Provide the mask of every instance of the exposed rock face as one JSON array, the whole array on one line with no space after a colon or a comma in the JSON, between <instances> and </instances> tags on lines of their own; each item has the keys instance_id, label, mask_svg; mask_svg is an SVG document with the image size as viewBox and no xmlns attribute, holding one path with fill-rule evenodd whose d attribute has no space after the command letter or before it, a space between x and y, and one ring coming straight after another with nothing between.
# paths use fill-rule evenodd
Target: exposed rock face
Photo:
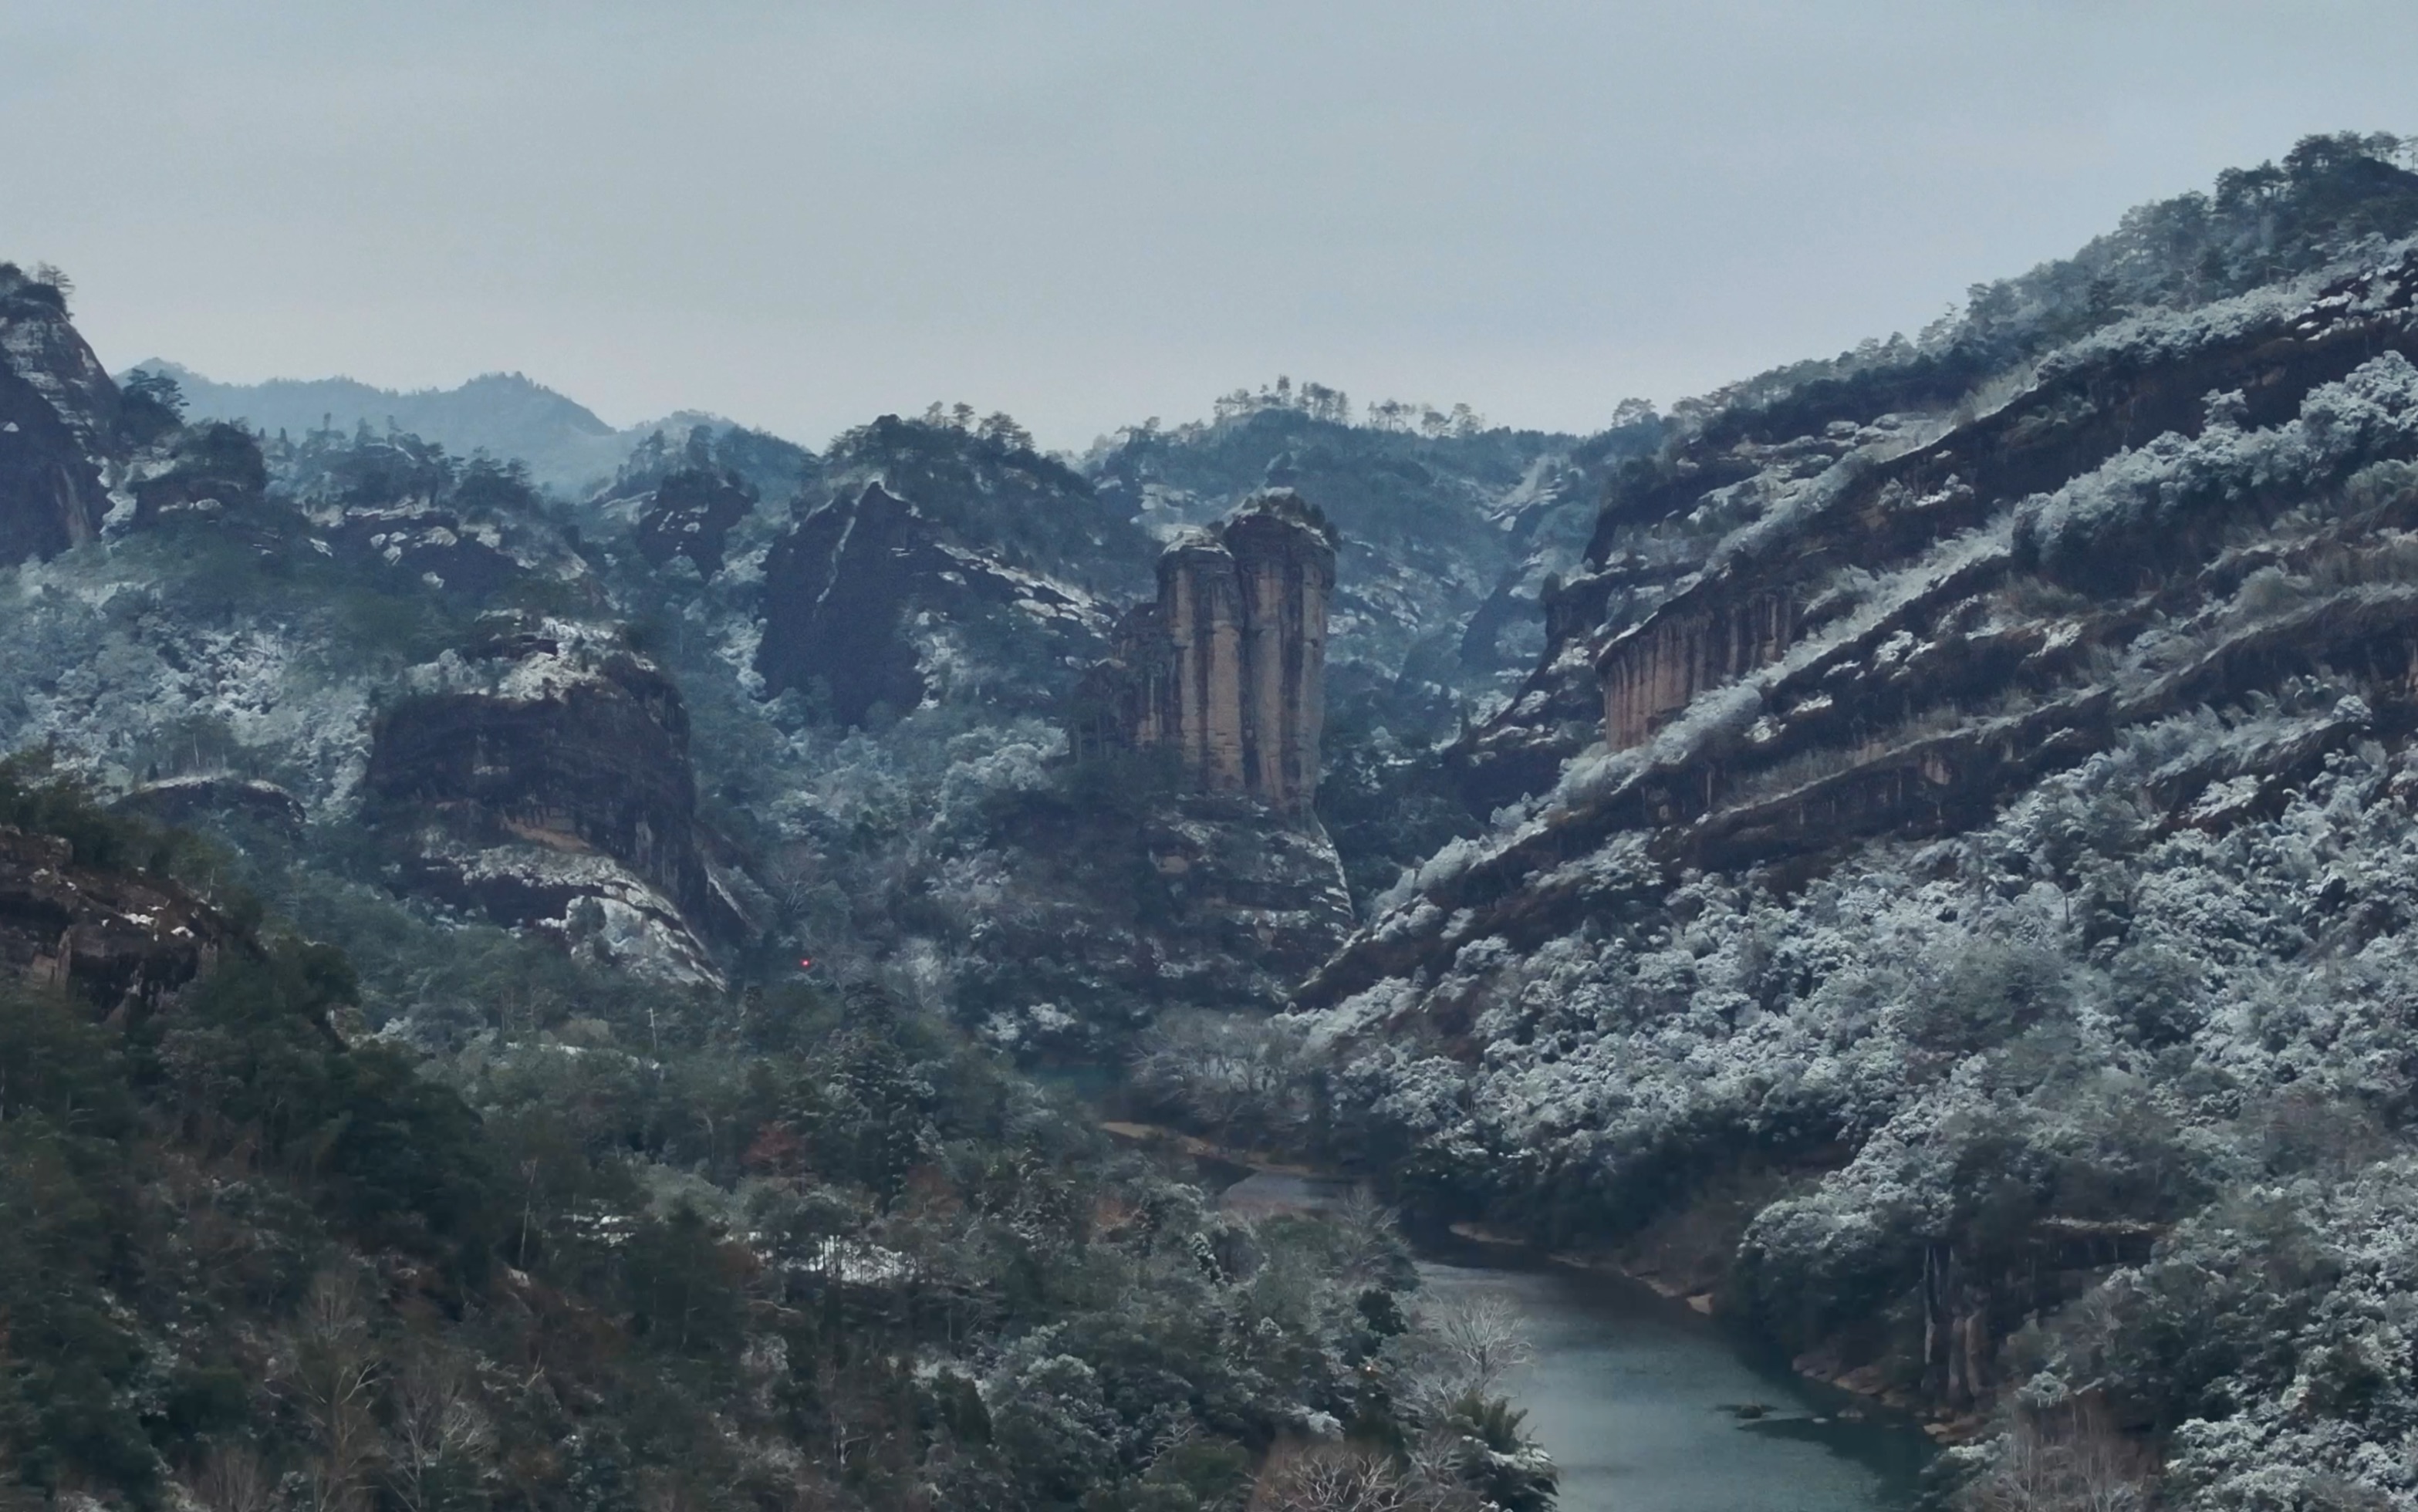
<instances>
[{"instance_id":1,"label":"exposed rock face","mask_svg":"<svg viewBox=\"0 0 2418 1512\"><path fill-rule=\"evenodd\" d=\"M386 711L376 725L365 789L388 824L414 831L423 887L509 924L540 926L585 942L603 933L654 940L627 948L662 958L633 961L681 974L709 975L702 941L731 939L744 927L739 910L714 880L697 830L685 709L675 686L654 667L632 655L589 643L568 626L551 624L493 646L486 664L441 666L431 680L446 686L407 698Z\"/></svg>"},{"instance_id":2,"label":"exposed rock face","mask_svg":"<svg viewBox=\"0 0 2418 1512\"><path fill-rule=\"evenodd\" d=\"M233 938L233 931L215 912L177 886L125 873L76 865L66 840L0 829L0 962L36 984L68 988L110 1012L149 1007L196 977Z\"/></svg>"},{"instance_id":3,"label":"exposed rock face","mask_svg":"<svg viewBox=\"0 0 2418 1512\"><path fill-rule=\"evenodd\" d=\"M2211 1150L2252 1137L2177 1090L2221 1063L2238 1107L2286 1094L2329 1041L2278 1031L2290 992L2345 1001L2350 960L2405 959L2410 914L2366 878L2404 843L2418 736L2418 248L2401 247L2355 275L2104 327L2004 384L2005 403L1919 417L1818 416L1805 437L1679 448L1654 487L1615 496L1615 508L1659 497L1664 523L1603 530L1587 573L1554 594L1556 641L1519 702L1469 741L1494 774L1544 752L1556 783L1479 842L1444 853L1295 994L1308 1033L1338 1048L1339 1123L1380 1131L1368 1148L1458 1164L1457 1189L1490 1215L1555 1241L1591 1227L1614 1244L1646 1218L1684 1223L1731 1178L1773 1181L1723 1235L1761 1314L1829 1371L1905 1369L1931 1401L1963 1410L2015 1378L2007 1336L2147 1255L2166 1198L2090 1199L2038 1182L2034 1214L1999 1233L1940 1219L1871 1244L1873 1288L1925 1323L1920 1357L1860 1304L1800 1324L1788 1309L1841 1291L1821 1246L1883 1209L1949 1214L1959 1178L1905 1174L2023 1165L1971 1135L2097 1075L2127 1077L2126 1106L2160 1099ZM1989 1080L2017 1033L2074 1034L2074 1066L2040 1081ZM2230 889L2256 908L2296 912L2292 930L2254 944L2207 899ZM2352 840L2299 873L2290 840L2332 802ZM1574 690L1600 695L1599 749L1569 760ZM2012 1003L1985 1033L1933 1004ZM2401 1023L2398 985L2347 1011Z\"/></svg>"},{"instance_id":4,"label":"exposed rock face","mask_svg":"<svg viewBox=\"0 0 2418 1512\"><path fill-rule=\"evenodd\" d=\"M0 563L47 557L97 536L110 506L103 471L119 450L117 391L92 352L68 320L63 299L54 288L27 280L12 266L0 264Z\"/></svg>"},{"instance_id":5,"label":"exposed rock face","mask_svg":"<svg viewBox=\"0 0 2418 1512\"><path fill-rule=\"evenodd\" d=\"M290 832L299 832L308 819L304 806L289 790L266 781L227 772L189 774L143 784L129 790L112 806L170 824L187 824L211 815L237 815L248 821Z\"/></svg>"},{"instance_id":6,"label":"exposed rock face","mask_svg":"<svg viewBox=\"0 0 2418 1512\"><path fill-rule=\"evenodd\" d=\"M251 435L238 427L222 423L207 423L180 431L161 443L139 452L128 467L123 490L135 497L134 526L145 528L180 512L211 513L237 502L257 499L267 487L268 476L262 450Z\"/></svg>"},{"instance_id":7,"label":"exposed rock face","mask_svg":"<svg viewBox=\"0 0 2418 1512\"><path fill-rule=\"evenodd\" d=\"M935 536L923 528L918 512L877 483L869 485L852 500L834 503L811 514L774 548L766 565L765 628L756 664L770 692L809 688L818 679L829 688L833 712L845 724L861 724L877 703L900 711L917 707L926 693L913 646L901 632L901 620L937 570Z\"/></svg>"},{"instance_id":8,"label":"exposed rock face","mask_svg":"<svg viewBox=\"0 0 2418 1512\"><path fill-rule=\"evenodd\" d=\"M2289 420L2314 388L2341 379L2383 351L2418 354L2410 315L2418 253L2405 253L2396 264L2345 276L2305 303L2280 304L2163 361L2116 344L2079 352L2045 370L2041 382L1998 411L1927 444L1809 488L1791 526L1751 541L1644 620L1613 638L1596 661L1605 701L1605 737L1615 750L1637 745L1701 692L1775 662L1800 637L1800 613L1840 569L1900 562L2001 513L2026 496L2090 471L2122 450L2165 435L2199 435L2207 395L2231 392L2227 423L2254 430ZM2204 551L2211 542L2188 535L2181 541L2102 540L2092 556L2045 563L2080 588L2115 589L2169 551Z\"/></svg>"},{"instance_id":9,"label":"exposed rock face","mask_svg":"<svg viewBox=\"0 0 2418 1512\"><path fill-rule=\"evenodd\" d=\"M1315 798L1324 715L1327 608L1335 585L1336 537L1321 515L1289 490L1253 497L1218 527L1182 535L1159 559L1157 603L1131 613L1120 629L1117 657L1090 674L1079 696L1075 740L1079 753L1103 747L1172 751L1201 792L1241 794L1296 817L1309 813Z\"/></svg>"},{"instance_id":10,"label":"exposed rock face","mask_svg":"<svg viewBox=\"0 0 2418 1512\"><path fill-rule=\"evenodd\" d=\"M691 466L670 472L658 482L635 523L635 539L642 557L658 569L683 556L708 579L723 569L728 534L755 507L755 493L734 470L712 466Z\"/></svg>"},{"instance_id":11,"label":"exposed rock face","mask_svg":"<svg viewBox=\"0 0 2418 1512\"><path fill-rule=\"evenodd\" d=\"M763 633L755 662L768 692L828 695L831 713L844 724L862 724L878 705L896 714L913 710L962 667L983 686L953 689L1007 704L1043 703L1067 664L1099 654L1108 617L1082 590L1013 566L993 553L976 549L911 503L875 481L852 496L816 510L773 547L765 564Z\"/></svg>"},{"instance_id":12,"label":"exposed rock face","mask_svg":"<svg viewBox=\"0 0 2418 1512\"><path fill-rule=\"evenodd\" d=\"M1774 661L1793 640L1797 606L1786 594L1767 594L1708 613L1658 616L1633 638L1625 638L1598 664L1604 700L1606 740L1615 750L1641 744L1670 713L1691 703L1695 694Z\"/></svg>"}]
</instances>

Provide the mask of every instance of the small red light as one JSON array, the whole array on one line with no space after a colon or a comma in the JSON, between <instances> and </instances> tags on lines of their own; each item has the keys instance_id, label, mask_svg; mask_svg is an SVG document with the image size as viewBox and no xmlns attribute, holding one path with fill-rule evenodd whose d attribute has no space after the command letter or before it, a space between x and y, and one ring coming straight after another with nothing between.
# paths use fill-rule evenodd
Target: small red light
<instances>
[{"instance_id":1,"label":"small red light","mask_svg":"<svg viewBox=\"0 0 2418 1512\"><path fill-rule=\"evenodd\" d=\"M802 958L799 963L801 969L810 969L814 964L812 958Z\"/></svg>"}]
</instances>

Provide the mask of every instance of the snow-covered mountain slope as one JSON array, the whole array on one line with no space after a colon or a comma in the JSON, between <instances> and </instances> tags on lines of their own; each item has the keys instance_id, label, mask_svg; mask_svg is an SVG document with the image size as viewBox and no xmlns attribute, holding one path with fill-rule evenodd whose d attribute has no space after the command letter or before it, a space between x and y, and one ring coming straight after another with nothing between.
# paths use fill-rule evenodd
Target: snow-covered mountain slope
<instances>
[{"instance_id":1,"label":"snow-covered mountain slope","mask_svg":"<svg viewBox=\"0 0 2418 1512\"><path fill-rule=\"evenodd\" d=\"M1955 1413L2000 1406L2042 1433L2082 1419L2159 1446L2197 1505L2260 1505L2261 1486L2335 1476L2398 1498L2418 1494L2409 1464L2369 1451L2418 1397L2391 1296L2399 1284L2353 1212L2397 1223L2418 1049L2409 1015L2418 680L2418 244L2365 235L2418 225L2418 180L2380 162L2304 151L2268 225L2226 191L2145 211L2081 258L1979 293L1968 314L1913 343L1757 381L1686 412L1660 455L1617 479L1582 570L1552 594L1553 639L1521 695L1455 753L1459 771L1503 808L1492 830L1434 853L1302 991L1293 1028L1323 1061L1339 1147L1399 1171L1418 1202L1569 1245L1600 1248L1750 1321L1815 1372Z\"/></svg>"}]
</instances>

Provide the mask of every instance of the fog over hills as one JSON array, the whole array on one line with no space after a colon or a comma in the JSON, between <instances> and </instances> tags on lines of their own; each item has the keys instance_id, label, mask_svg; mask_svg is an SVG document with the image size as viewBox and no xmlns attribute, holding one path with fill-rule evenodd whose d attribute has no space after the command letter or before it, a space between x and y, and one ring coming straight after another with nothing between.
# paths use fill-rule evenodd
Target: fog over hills
<instances>
[{"instance_id":1,"label":"fog over hills","mask_svg":"<svg viewBox=\"0 0 2418 1512\"><path fill-rule=\"evenodd\" d=\"M409 432L464 457L475 452L524 461L540 484L567 495L590 491L610 478L635 442L662 428L681 435L694 424L717 422L715 417L694 411L619 431L575 401L518 373L478 375L453 388L397 391L345 378L274 379L255 384L221 384L176 362L153 358L117 374L120 382L139 371L175 376L195 419L238 421L265 434L299 436L327 426L350 432L361 425Z\"/></svg>"}]
</instances>

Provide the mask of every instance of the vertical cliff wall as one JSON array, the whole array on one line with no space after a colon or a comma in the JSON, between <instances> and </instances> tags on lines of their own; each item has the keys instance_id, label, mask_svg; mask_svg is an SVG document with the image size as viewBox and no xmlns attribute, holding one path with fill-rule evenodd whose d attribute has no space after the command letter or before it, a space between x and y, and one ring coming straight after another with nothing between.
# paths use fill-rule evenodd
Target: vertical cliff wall
<instances>
[{"instance_id":1,"label":"vertical cliff wall","mask_svg":"<svg viewBox=\"0 0 2418 1512\"><path fill-rule=\"evenodd\" d=\"M1716 605L1694 614L1655 618L1610 646L1597 664L1604 700L1606 740L1615 750L1638 745L1701 692L1775 662L1793 642L1798 607L1789 590L1755 595L1738 603Z\"/></svg>"},{"instance_id":2,"label":"vertical cliff wall","mask_svg":"<svg viewBox=\"0 0 2418 1512\"><path fill-rule=\"evenodd\" d=\"M1263 508L1246 507L1229 522L1225 537L1239 580L1245 632L1243 732L1247 787L1286 806L1308 808L1317 786L1323 728L1327 605L1336 582L1334 535L1301 504L1272 499Z\"/></svg>"},{"instance_id":3,"label":"vertical cliff wall","mask_svg":"<svg viewBox=\"0 0 2418 1512\"><path fill-rule=\"evenodd\" d=\"M563 621L548 621L421 670L424 690L388 708L375 725L365 786L373 818L411 852L403 873L410 886L505 924L557 934L607 960L676 980L711 980L708 941L739 939L747 923L710 868L697 819L685 706L675 684L650 663L587 639Z\"/></svg>"},{"instance_id":4,"label":"vertical cliff wall","mask_svg":"<svg viewBox=\"0 0 2418 1512\"><path fill-rule=\"evenodd\" d=\"M119 452L117 391L93 353L69 321L63 297L51 286L27 279L11 265L0 264L0 563L48 557L97 536L109 504L101 470Z\"/></svg>"},{"instance_id":5,"label":"vertical cliff wall","mask_svg":"<svg viewBox=\"0 0 2418 1512\"><path fill-rule=\"evenodd\" d=\"M1157 564L1158 602L1131 612L1119 629L1117 656L1090 672L1077 699L1072 740L1079 756L1107 748L1171 749L1202 792L1248 796L1282 812L1307 815L1314 801L1320 760L1328 605L1335 587L1336 535L1316 509L1286 489L1254 496L1216 527L1189 532L1169 546Z\"/></svg>"},{"instance_id":6,"label":"vertical cliff wall","mask_svg":"<svg viewBox=\"0 0 2418 1512\"><path fill-rule=\"evenodd\" d=\"M1165 626L1171 653L1170 675L1161 681L1165 702L1155 707L1137 735L1140 744L1172 744L1207 791L1238 792L1247 787L1242 729L1245 640L1244 608L1235 561L1217 537L1204 531L1180 540L1160 558L1158 619Z\"/></svg>"}]
</instances>

